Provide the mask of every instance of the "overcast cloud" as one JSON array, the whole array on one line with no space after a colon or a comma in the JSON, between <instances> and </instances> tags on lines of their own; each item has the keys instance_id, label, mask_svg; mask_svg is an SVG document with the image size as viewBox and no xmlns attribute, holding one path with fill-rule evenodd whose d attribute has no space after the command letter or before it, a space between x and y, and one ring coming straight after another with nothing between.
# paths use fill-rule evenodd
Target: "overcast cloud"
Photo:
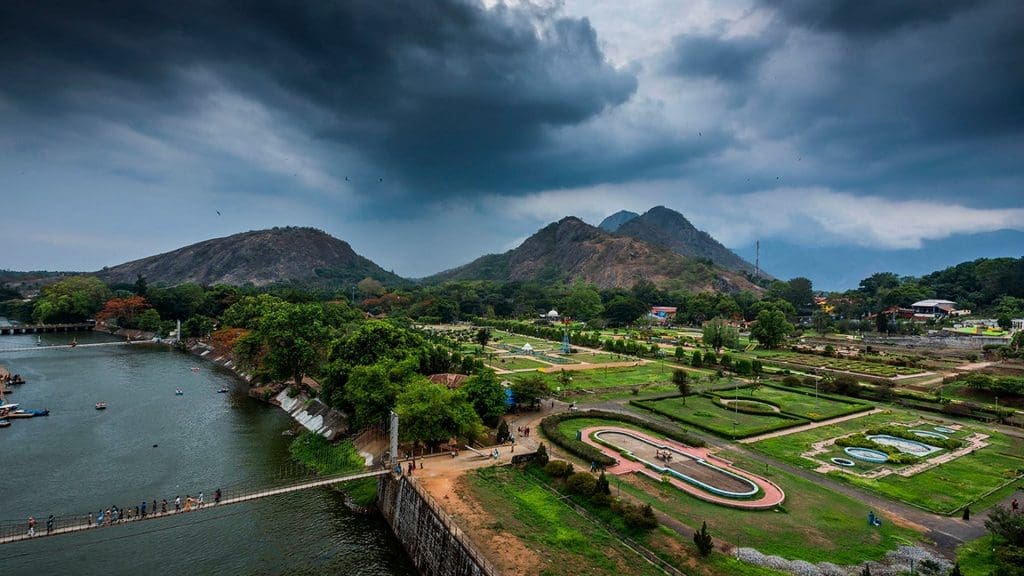
<instances>
[{"instance_id":1,"label":"overcast cloud","mask_svg":"<svg viewBox=\"0 0 1024 576\"><path fill-rule=\"evenodd\" d=\"M652 1L478 2L470 0L362 1L291 3L261 0L253 2L20 2L0 4L0 197L7 220L53 228L0 229L0 269L97 269L211 237L275 225L314 225L350 242L357 251L406 276L423 276L511 246L550 221L572 213L594 223L613 211L667 205L740 252L755 240L777 240L806 248L855 247L875 255L891 251L896 272L911 248L927 252L935 241L1024 229L1024 5L1013 0L945 1ZM1024 232L996 251L1024 254ZM829 277L806 271L821 287L837 287ZM994 255L992 243L978 241L979 256Z\"/></svg>"}]
</instances>

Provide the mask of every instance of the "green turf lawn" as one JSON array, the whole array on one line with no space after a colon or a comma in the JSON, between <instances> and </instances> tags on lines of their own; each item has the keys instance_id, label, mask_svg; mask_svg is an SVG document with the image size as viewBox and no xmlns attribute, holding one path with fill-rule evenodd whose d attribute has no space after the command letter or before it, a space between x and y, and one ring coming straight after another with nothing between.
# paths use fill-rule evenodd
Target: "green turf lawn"
<instances>
[{"instance_id":1,"label":"green turf lawn","mask_svg":"<svg viewBox=\"0 0 1024 576\"><path fill-rule=\"evenodd\" d=\"M556 495L546 490L516 467L485 468L466 476L466 484L481 506L497 519L495 530L512 534L548 561L542 574L551 576L560 575L658 575L662 572L625 547L606 531L578 515Z\"/></svg>"},{"instance_id":2,"label":"green turf lawn","mask_svg":"<svg viewBox=\"0 0 1024 576\"><path fill-rule=\"evenodd\" d=\"M805 420L773 414L750 414L729 410L704 396L689 396L684 400L678 397L656 400L640 401L645 406L652 408L654 412L669 417L682 423L691 425L725 437L745 437L805 423ZM726 397L732 397L726 393L722 394ZM632 407L638 410L643 409Z\"/></svg>"},{"instance_id":3,"label":"green turf lawn","mask_svg":"<svg viewBox=\"0 0 1024 576\"><path fill-rule=\"evenodd\" d=\"M751 393L750 389L740 391L740 397L758 400L765 400L777 404L783 412L813 420L821 420L870 409L871 406L863 403L837 400L820 394L815 397L814 393L809 394L768 386L762 386ZM733 397L726 393L722 393L723 398Z\"/></svg>"},{"instance_id":4,"label":"green turf lawn","mask_svg":"<svg viewBox=\"0 0 1024 576\"><path fill-rule=\"evenodd\" d=\"M604 352L593 353L589 352L577 352L569 357L580 362L595 364L636 361L634 357Z\"/></svg>"},{"instance_id":5,"label":"green turf lawn","mask_svg":"<svg viewBox=\"0 0 1024 576\"><path fill-rule=\"evenodd\" d=\"M1024 470L1024 440L998 433L974 424L965 424L965 429L953 437L964 437L973 432L982 432L990 435L988 447L907 478L894 474L874 481L839 472L829 474L834 478L922 508L940 513L949 514L1012 479L1018 469ZM763 440L750 446L755 449L778 459L803 468L812 469L816 467L815 463L800 456L813 442L893 422L910 422L925 419L928 427L950 422L901 410L894 409L885 412L780 437Z\"/></svg>"},{"instance_id":6,"label":"green turf lawn","mask_svg":"<svg viewBox=\"0 0 1024 576\"><path fill-rule=\"evenodd\" d=\"M995 559L992 550L992 538L987 535L978 539L963 543L957 550L957 560L960 566L961 572L964 576L988 576L994 573L996 566Z\"/></svg>"},{"instance_id":7,"label":"green turf lawn","mask_svg":"<svg viewBox=\"0 0 1024 576\"><path fill-rule=\"evenodd\" d=\"M493 368L505 370L510 370L548 368L550 364L526 358L508 357L498 358L487 361L487 365Z\"/></svg>"},{"instance_id":8,"label":"green turf lawn","mask_svg":"<svg viewBox=\"0 0 1024 576\"><path fill-rule=\"evenodd\" d=\"M552 389L560 386L565 390L595 390L616 387L627 388L632 386L663 382L669 382L671 377L671 369L654 363L630 367L619 367L597 368L582 370L574 370L569 373L572 379L568 386L562 386L557 379L557 374L547 374L545 377Z\"/></svg>"},{"instance_id":9,"label":"green turf lawn","mask_svg":"<svg viewBox=\"0 0 1024 576\"><path fill-rule=\"evenodd\" d=\"M909 375L923 373L924 369L896 366L867 361L839 358L833 358L809 354L805 354L794 352L766 352L757 355L766 360L774 360L807 366L825 368L884 377L891 377L899 375Z\"/></svg>"}]
</instances>

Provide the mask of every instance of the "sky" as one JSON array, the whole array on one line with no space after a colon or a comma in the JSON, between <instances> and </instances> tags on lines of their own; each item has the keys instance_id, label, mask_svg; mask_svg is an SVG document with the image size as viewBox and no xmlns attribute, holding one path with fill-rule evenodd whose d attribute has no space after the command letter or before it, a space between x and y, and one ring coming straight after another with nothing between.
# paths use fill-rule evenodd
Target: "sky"
<instances>
[{"instance_id":1,"label":"sky","mask_svg":"<svg viewBox=\"0 0 1024 576\"><path fill-rule=\"evenodd\" d=\"M621 208L641 213L658 204L673 208L749 260L760 239L762 267L780 278L807 276L818 289L847 289L875 271L918 275L974 257L1024 256L1024 4L1016 0L774 0L583 0L512 2L465 0L344 0L316 2L82 2L0 2L0 238L0 269L94 270L236 232L288 225L314 226L350 243L357 252L406 277L421 277L514 247L545 224L573 214L593 224Z\"/></svg>"}]
</instances>

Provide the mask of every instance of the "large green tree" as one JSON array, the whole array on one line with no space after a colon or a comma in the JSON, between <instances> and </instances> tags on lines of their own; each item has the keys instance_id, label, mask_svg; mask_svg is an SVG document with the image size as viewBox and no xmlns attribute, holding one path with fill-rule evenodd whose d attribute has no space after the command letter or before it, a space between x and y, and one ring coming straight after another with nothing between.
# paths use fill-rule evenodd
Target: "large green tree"
<instances>
[{"instance_id":1,"label":"large green tree","mask_svg":"<svg viewBox=\"0 0 1024 576\"><path fill-rule=\"evenodd\" d=\"M599 317L604 311L600 295L595 287L585 283L579 282L574 284L570 291L562 301L560 311L562 315L584 321Z\"/></svg>"},{"instance_id":2,"label":"large green tree","mask_svg":"<svg viewBox=\"0 0 1024 576\"><path fill-rule=\"evenodd\" d=\"M295 304L276 299L266 299L253 329L236 343L235 351L241 361L253 367L260 376L279 381L293 380L300 384L304 376L317 370L325 359L330 330L324 321L324 307L316 303L303 303Z\"/></svg>"},{"instance_id":3,"label":"large green tree","mask_svg":"<svg viewBox=\"0 0 1024 576\"><path fill-rule=\"evenodd\" d=\"M110 289L99 279L89 276L72 276L45 287L35 305L33 313L33 320L40 323L80 322L94 316L113 295Z\"/></svg>"},{"instance_id":4,"label":"large green tree","mask_svg":"<svg viewBox=\"0 0 1024 576\"><path fill-rule=\"evenodd\" d=\"M730 326L721 318L715 318L705 324L703 328L702 337L703 343L708 346L714 348L716 352L720 351L723 347L734 348L738 347L739 337L738 331L734 327Z\"/></svg>"},{"instance_id":5,"label":"large green tree","mask_svg":"<svg viewBox=\"0 0 1024 576\"><path fill-rule=\"evenodd\" d=\"M493 426L507 410L505 389L491 370L484 370L479 373L469 377L463 384L461 388L467 399L484 422Z\"/></svg>"},{"instance_id":6,"label":"large green tree","mask_svg":"<svg viewBox=\"0 0 1024 576\"><path fill-rule=\"evenodd\" d=\"M483 427L480 418L462 392L448 388L421 378L410 382L406 390L398 395L395 410L400 419L399 430L403 438L434 446L443 442L454 436L472 440L482 433Z\"/></svg>"},{"instance_id":7,"label":"large green tree","mask_svg":"<svg viewBox=\"0 0 1024 576\"><path fill-rule=\"evenodd\" d=\"M758 315L754 324L751 329L751 335L764 347L770 349L777 348L781 345L785 338L794 329L793 325L788 322L785 315L780 310L762 310Z\"/></svg>"},{"instance_id":8,"label":"large green tree","mask_svg":"<svg viewBox=\"0 0 1024 576\"><path fill-rule=\"evenodd\" d=\"M545 379L538 374L533 374L514 380L511 387L514 401L520 405L531 405L551 394L550 387Z\"/></svg>"}]
</instances>

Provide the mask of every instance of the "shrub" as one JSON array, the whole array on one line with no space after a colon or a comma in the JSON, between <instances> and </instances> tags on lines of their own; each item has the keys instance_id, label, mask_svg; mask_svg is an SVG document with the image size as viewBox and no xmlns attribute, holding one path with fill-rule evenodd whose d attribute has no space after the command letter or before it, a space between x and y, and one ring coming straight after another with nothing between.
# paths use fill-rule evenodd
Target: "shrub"
<instances>
[{"instance_id":1,"label":"shrub","mask_svg":"<svg viewBox=\"0 0 1024 576\"><path fill-rule=\"evenodd\" d=\"M611 494L610 485L607 479L605 472L602 470L597 480L597 492L602 494L609 495Z\"/></svg>"},{"instance_id":2,"label":"shrub","mask_svg":"<svg viewBox=\"0 0 1024 576\"><path fill-rule=\"evenodd\" d=\"M626 503L620 503L619 508L626 525L633 528L644 528L649 529L657 527L658 523L657 519L650 505L638 506Z\"/></svg>"},{"instance_id":3,"label":"shrub","mask_svg":"<svg viewBox=\"0 0 1024 576\"><path fill-rule=\"evenodd\" d=\"M554 478L561 478L566 476L570 473L569 471L571 465L567 462L560 460L550 460L544 467L545 473Z\"/></svg>"},{"instance_id":4,"label":"shrub","mask_svg":"<svg viewBox=\"0 0 1024 576\"><path fill-rule=\"evenodd\" d=\"M693 539L701 556L709 556L713 549L713 542L712 538L708 532L706 521L704 521L700 530L694 533Z\"/></svg>"},{"instance_id":5,"label":"shrub","mask_svg":"<svg viewBox=\"0 0 1024 576\"><path fill-rule=\"evenodd\" d=\"M590 497L597 492L597 479L591 474L587 472L576 472L567 478L566 483L566 487L572 492L586 497Z\"/></svg>"},{"instance_id":6,"label":"shrub","mask_svg":"<svg viewBox=\"0 0 1024 576\"><path fill-rule=\"evenodd\" d=\"M544 467L549 461L549 456L546 447L544 443L540 443L536 451L535 456L536 461L540 463Z\"/></svg>"}]
</instances>

